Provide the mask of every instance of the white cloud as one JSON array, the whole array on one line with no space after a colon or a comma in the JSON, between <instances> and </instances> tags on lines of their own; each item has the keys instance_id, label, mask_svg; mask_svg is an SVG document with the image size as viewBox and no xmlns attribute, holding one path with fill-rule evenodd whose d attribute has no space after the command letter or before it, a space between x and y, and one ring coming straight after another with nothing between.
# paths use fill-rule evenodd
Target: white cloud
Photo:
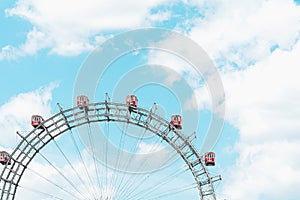
<instances>
[{"instance_id":1,"label":"white cloud","mask_svg":"<svg viewBox=\"0 0 300 200\"><path fill-rule=\"evenodd\" d=\"M38 29L34 27L33 30L29 31L27 34L27 36L26 43L20 46L19 51L25 55L33 55L38 51L44 48L50 47L48 46L53 42L51 39L47 34L41 31L37 30Z\"/></svg>"},{"instance_id":2,"label":"white cloud","mask_svg":"<svg viewBox=\"0 0 300 200\"><path fill-rule=\"evenodd\" d=\"M134 165L135 173L151 172L163 170L166 167L173 164L176 160L178 157L174 156L176 153L169 147L164 144L160 143L150 143L140 142L137 146L137 151L132 160L130 163Z\"/></svg>"},{"instance_id":3,"label":"white cloud","mask_svg":"<svg viewBox=\"0 0 300 200\"><path fill-rule=\"evenodd\" d=\"M237 165L232 167L226 174L224 185L225 185L224 191L230 199L294 199L300 199L300 193L294 190L300 187L300 157L298 149L300 142L299 129L300 131L300 87L299 71L298 63L300 63L300 42L298 42L291 51L279 50L274 51L271 56L259 62L253 66L245 70L236 72L230 72L224 75L224 82L227 98L226 102L227 106L227 119L240 131L240 138L236 146L236 150L239 154Z\"/></svg>"},{"instance_id":4,"label":"white cloud","mask_svg":"<svg viewBox=\"0 0 300 200\"><path fill-rule=\"evenodd\" d=\"M202 87L197 87L194 91L193 97L195 97L187 101L184 106L184 109L188 110L192 110L196 109L200 110L205 109L211 109L211 101L210 99L211 97L206 87L204 86ZM196 98L196 102L195 100Z\"/></svg>"},{"instance_id":5,"label":"white cloud","mask_svg":"<svg viewBox=\"0 0 300 200\"><path fill-rule=\"evenodd\" d=\"M28 133L32 129L30 119L31 115L35 114L39 114L45 117L49 117L51 112L51 108L50 103L52 99L52 90L58 86L55 82L45 87L42 87L36 90L31 92L18 94L18 95L11 98L7 103L3 104L0 108L0 125L1 135L2 139L1 140L0 145L5 147L10 146L14 146L16 143L16 131Z\"/></svg>"},{"instance_id":6,"label":"white cloud","mask_svg":"<svg viewBox=\"0 0 300 200\"><path fill-rule=\"evenodd\" d=\"M300 143L299 131L300 127L300 81L299 77L300 49L299 35L300 29L300 7L295 5L292 1L260 1L247 2L235 1L214 1L202 6L209 6L204 19L200 19L189 35L200 44L218 64L225 64L225 69L221 72L226 96L226 110L227 120L239 130L239 138L234 150L239 154L236 165L231 167L224 175L222 196L235 200L242 199L300 199L300 193L295 190L300 187L300 164L298 147ZM209 105L210 98L205 91L205 86L195 83L195 96L200 97L200 109ZM167 63L171 61L177 62L176 72L182 73L187 69L174 59L165 60L160 57L152 57L152 60L158 60ZM236 70L232 63L243 69ZM270 50L275 46L279 46L275 51ZM189 105L196 109L197 105Z\"/></svg>"},{"instance_id":7,"label":"white cloud","mask_svg":"<svg viewBox=\"0 0 300 200\"><path fill-rule=\"evenodd\" d=\"M0 52L0 60L6 59L8 60L12 60L25 55L33 55L38 51L44 48L50 47L48 46L51 45L51 39L44 33L40 31L39 32L36 28L32 28L34 29L30 31L27 34L26 42L19 47L15 47L10 45L8 45L2 48Z\"/></svg>"},{"instance_id":8,"label":"white cloud","mask_svg":"<svg viewBox=\"0 0 300 200\"><path fill-rule=\"evenodd\" d=\"M151 51L148 55L148 63L165 66L164 70L166 74L164 78L166 84L169 86L173 85L177 81L184 80L194 92L193 98L190 98L186 103L185 101L184 109L191 110L207 109L212 107L213 111L223 117L224 106L223 102L224 94L219 74L213 62L202 48L192 41L182 36L180 37L174 34L175 35L169 37L164 40L158 42L157 44L159 48L167 51ZM162 75L161 70L157 70L157 75Z\"/></svg>"},{"instance_id":9,"label":"white cloud","mask_svg":"<svg viewBox=\"0 0 300 200\"><path fill-rule=\"evenodd\" d=\"M192 30L189 35L200 44L204 47L204 48L215 60L219 60L230 63L234 62L241 67L245 67L249 64L265 58L271 54L270 49L277 45L281 49L291 49L299 35L300 27L300 6L296 6L292 0L287 1L285 0L269 1L261 0L244 2L236 0L232 1L226 0L211 1L208 5L202 5L203 7L208 6L204 19L200 19Z\"/></svg>"},{"instance_id":10,"label":"white cloud","mask_svg":"<svg viewBox=\"0 0 300 200\"><path fill-rule=\"evenodd\" d=\"M158 143L154 143L150 144L142 142L141 141L138 145L138 149L137 153L140 154L148 154L156 152L163 151L161 152L165 151L164 153L168 152L168 151L163 149L165 148L162 144Z\"/></svg>"},{"instance_id":11,"label":"white cloud","mask_svg":"<svg viewBox=\"0 0 300 200\"><path fill-rule=\"evenodd\" d=\"M202 83L204 79L203 74L195 70L194 67L182 58L172 53L161 51L151 51L148 55L147 61L151 64L156 65L165 66L162 68L152 67L157 76L163 76L164 83L169 87L173 86L177 82L184 80L188 84L190 88L193 93L191 93L191 97L184 102L183 109L188 111L193 110L210 109L212 105L211 96L207 84ZM174 43L174 40L168 40L163 41L164 44L160 45L163 46L167 43ZM165 70L163 74L161 70Z\"/></svg>"},{"instance_id":12,"label":"white cloud","mask_svg":"<svg viewBox=\"0 0 300 200\"><path fill-rule=\"evenodd\" d=\"M0 52L0 60L6 59L9 60L17 58L19 55L20 57L22 53L16 48L10 45L7 45L3 47L2 48Z\"/></svg>"},{"instance_id":13,"label":"white cloud","mask_svg":"<svg viewBox=\"0 0 300 200\"><path fill-rule=\"evenodd\" d=\"M166 21L170 18L171 14L169 11L159 11L158 13L152 14L147 18L151 21L158 22L160 22Z\"/></svg>"},{"instance_id":14,"label":"white cloud","mask_svg":"<svg viewBox=\"0 0 300 200\"><path fill-rule=\"evenodd\" d=\"M165 80L165 84L169 86L173 85L175 81L179 81L182 77L180 76L191 67L189 64L179 57L171 53L166 52L162 51L151 51L148 56L147 59L149 64L155 65L159 65L164 66L167 75ZM161 75L161 68L156 72ZM165 41L166 43L169 41ZM155 70L154 66L153 69Z\"/></svg>"},{"instance_id":15,"label":"white cloud","mask_svg":"<svg viewBox=\"0 0 300 200\"><path fill-rule=\"evenodd\" d=\"M300 84L298 75L299 71L298 64L300 61L299 57L300 49L299 41L292 52L278 50L273 53L270 57L243 71L230 73L224 75L224 84L227 96L228 119L236 126L245 128L245 130L241 130L243 133L241 140L253 140L255 141L271 137L277 139L285 132L286 136L297 136L297 129L300 125L296 123L300 116L299 102L300 96L300 89L296 86ZM247 120L251 118L251 123Z\"/></svg>"},{"instance_id":16,"label":"white cloud","mask_svg":"<svg viewBox=\"0 0 300 200\"><path fill-rule=\"evenodd\" d=\"M298 150L300 144L300 140L289 141L283 140L282 141L270 142L265 142L261 144L250 145L246 144L240 144L238 148L240 155L237 165L231 169L229 174L225 175L226 181L224 190L229 199L235 200L242 199L248 200L259 199L299 199L300 195L297 190L300 186L300 162L299 160L300 154Z\"/></svg>"},{"instance_id":17,"label":"white cloud","mask_svg":"<svg viewBox=\"0 0 300 200\"><path fill-rule=\"evenodd\" d=\"M20 52L15 56L33 54L43 48L49 48L51 53L63 55L76 55L84 51L93 49L94 43L98 41L97 33L102 32L121 30L139 27L146 21L148 14L152 20L160 20L169 18L167 13L160 13L159 16L151 16L149 10L162 3L166 0L142 1L135 0L123 1L119 1L103 0L99 1L93 0L81 1L77 0L73 1L69 0L64 1L52 0L47 0L42 2L34 0L29 1L25 0L19 0L13 8L6 10L6 15L20 17L28 21L33 25L33 29L27 33L27 39L23 46L15 47ZM5 52L2 52L0 58L1 59L7 58Z\"/></svg>"}]
</instances>

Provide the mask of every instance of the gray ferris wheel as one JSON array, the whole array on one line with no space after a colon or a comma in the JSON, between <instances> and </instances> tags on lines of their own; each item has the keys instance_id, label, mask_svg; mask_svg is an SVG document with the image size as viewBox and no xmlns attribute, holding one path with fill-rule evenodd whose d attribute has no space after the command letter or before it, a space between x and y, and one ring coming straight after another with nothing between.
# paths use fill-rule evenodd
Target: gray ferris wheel
<instances>
[{"instance_id":1,"label":"gray ferris wheel","mask_svg":"<svg viewBox=\"0 0 300 200\"><path fill-rule=\"evenodd\" d=\"M154 107L149 110L138 107L136 95L128 95L125 103L112 103L108 97L104 102L90 103L87 97L83 95L77 97L77 106L65 110L58 104L60 111L48 119L44 119L38 115L33 115L31 121L34 129L26 135L18 133L21 138L20 142L10 155L6 152L0 152L2 168L0 183L0 200L38 199L103 200L174 199L190 199L213 200L217 199L214 184L222 178L210 172L210 167L215 165L215 156L213 152L208 152L202 155L198 151L193 144L194 137L185 135L182 131L182 117L178 115L172 115L170 120L166 120L157 114ZM106 133L101 136L99 129L104 129ZM127 133L139 132L134 136ZM147 142L142 142L146 138Z\"/></svg>"}]
</instances>

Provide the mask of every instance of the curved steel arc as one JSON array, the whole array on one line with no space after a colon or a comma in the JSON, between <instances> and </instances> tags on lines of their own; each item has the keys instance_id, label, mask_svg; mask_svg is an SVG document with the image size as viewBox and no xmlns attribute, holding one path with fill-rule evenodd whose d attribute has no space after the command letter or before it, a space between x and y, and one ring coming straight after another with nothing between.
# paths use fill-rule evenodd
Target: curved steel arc
<instances>
[{"instance_id":1,"label":"curved steel arc","mask_svg":"<svg viewBox=\"0 0 300 200\"><path fill-rule=\"evenodd\" d=\"M193 176L198 187L201 200L205 200L216 199L213 184L216 180L210 176L202 160L202 157L199 153L193 146L189 138L183 134L174 127L166 120L157 115L151 111L138 107L130 110L128 106L129 105L111 102L92 103L85 107L76 107L66 110L60 112L46 120L38 127L33 130L25 136L21 136L22 140L18 145L11 155L12 163L11 165L6 165L1 173L0 186L1 200L13 200L15 196L21 178L30 162L41 149L56 137L65 132L79 126L90 123L108 121L129 123L147 129L163 139L177 151L188 166Z\"/></svg>"}]
</instances>

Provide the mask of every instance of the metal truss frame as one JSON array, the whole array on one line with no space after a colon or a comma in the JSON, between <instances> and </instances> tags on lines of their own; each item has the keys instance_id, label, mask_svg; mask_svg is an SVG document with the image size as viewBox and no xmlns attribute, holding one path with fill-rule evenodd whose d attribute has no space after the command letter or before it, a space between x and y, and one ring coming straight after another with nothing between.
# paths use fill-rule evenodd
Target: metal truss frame
<instances>
[{"instance_id":1,"label":"metal truss frame","mask_svg":"<svg viewBox=\"0 0 300 200\"><path fill-rule=\"evenodd\" d=\"M190 137L184 135L167 121L154 113L145 109L137 107L129 107L125 104L110 102L106 101L104 102L94 103L84 107L76 107L65 110L60 109L60 112L54 115L47 120L43 121L41 125L33 130L25 136L21 136L22 140L11 154L11 158L12 164L5 166L1 174L0 185L0 200L14 200L19 183L27 167L39 151L55 138L65 132L79 126L90 123L110 121L128 123L141 127L150 131L165 140L171 147L175 149L185 162L193 175L199 191L200 200L216 200L216 197L213 183L220 180L221 176L211 177L203 162L202 157L193 145Z\"/></svg>"}]
</instances>

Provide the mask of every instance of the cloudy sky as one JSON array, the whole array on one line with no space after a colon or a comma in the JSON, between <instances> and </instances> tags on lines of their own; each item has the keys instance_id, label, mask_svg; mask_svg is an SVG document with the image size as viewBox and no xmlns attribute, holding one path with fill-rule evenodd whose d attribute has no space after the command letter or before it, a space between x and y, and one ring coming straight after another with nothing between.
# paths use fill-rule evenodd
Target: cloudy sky
<instances>
[{"instance_id":1,"label":"cloudy sky","mask_svg":"<svg viewBox=\"0 0 300 200\"><path fill-rule=\"evenodd\" d=\"M214 170L224 178L217 188L218 198L223 199L260 199L264 200L285 199L295 200L300 198L300 154L299 148L300 142L300 81L299 77L300 49L300 2L289 0L255 0L251 1L225 0L214 0L210 1L194 0L177 1L159 0L146 1L130 0L126 1L90 0L57 1L17 0L17 1L0 1L0 92L0 130L1 134L0 147L11 152L20 140L16 135L17 130L24 134L31 131L29 118L32 114L37 113L47 118L58 112L57 101L65 108L70 108L73 104L73 92L77 77L84 62L93 50L107 40L127 31L143 28L155 27L175 31L192 40L203 48L218 70L224 88L226 111L222 133L212 150L216 152L219 162ZM178 74L171 76L168 70L162 70L160 78L166 85L159 89L154 86L136 89L140 96L141 106L149 108L153 100L162 106L161 111L167 119L172 113L186 110L199 112L200 124L197 130L197 139L201 140L201 131L206 129L213 111L213 104L206 84L191 72L181 60L173 57L165 52L137 52L125 59L127 65L135 63L141 64L140 60L171 67L171 71ZM179 83L182 78L191 86L196 103L188 103L180 109L171 110L166 104L173 105L181 104L168 98L173 94L166 95L172 87ZM107 70L106 75L100 81L95 99L99 102L105 98L104 92L112 93L115 82L121 77L126 77L128 71L133 71L130 67L119 70L117 61L115 70ZM161 92L160 98L153 98L153 94ZM150 147L145 144L139 149L142 151ZM37 161L34 167L40 165ZM201 141L195 143L201 145Z\"/></svg>"}]
</instances>

